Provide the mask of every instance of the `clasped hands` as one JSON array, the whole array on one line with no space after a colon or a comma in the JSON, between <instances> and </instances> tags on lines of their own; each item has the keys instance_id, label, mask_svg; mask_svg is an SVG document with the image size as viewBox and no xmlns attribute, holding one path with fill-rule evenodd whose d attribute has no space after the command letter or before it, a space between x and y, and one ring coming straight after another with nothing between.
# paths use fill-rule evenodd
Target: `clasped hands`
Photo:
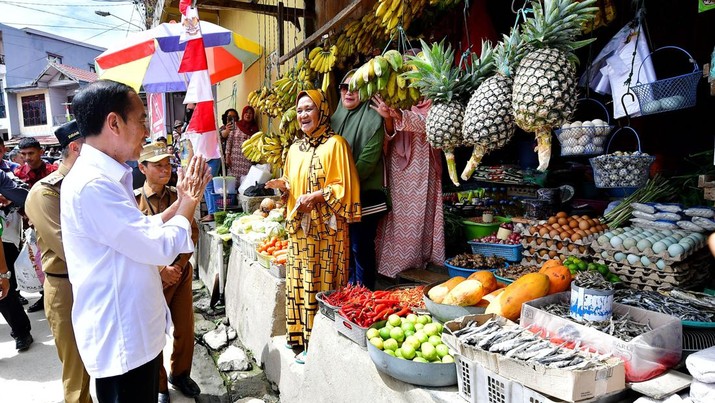
<instances>
[{"instance_id":1,"label":"clasped hands","mask_svg":"<svg viewBox=\"0 0 715 403\"><path fill-rule=\"evenodd\" d=\"M211 170L203 156L199 155L194 155L189 162L185 169L179 168L177 173L178 177L176 188L177 188L179 199L188 198L195 202L199 202L202 196L208 182L212 179Z\"/></svg>"}]
</instances>

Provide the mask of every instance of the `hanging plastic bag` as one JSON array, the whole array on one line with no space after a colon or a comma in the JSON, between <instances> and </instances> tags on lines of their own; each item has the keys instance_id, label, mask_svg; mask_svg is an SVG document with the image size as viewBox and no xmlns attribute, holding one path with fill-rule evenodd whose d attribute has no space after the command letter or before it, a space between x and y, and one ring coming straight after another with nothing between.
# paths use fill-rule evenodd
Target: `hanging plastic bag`
<instances>
[{"instance_id":1,"label":"hanging plastic bag","mask_svg":"<svg viewBox=\"0 0 715 403\"><path fill-rule=\"evenodd\" d=\"M257 164L251 166L247 175L241 180L238 191L242 196L247 188L254 185L259 184L263 184L272 178L270 164Z\"/></svg>"},{"instance_id":2,"label":"hanging plastic bag","mask_svg":"<svg viewBox=\"0 0 715 403\"><path fill-rule=\"evenodd\" d=\"M626 82L633 70L630 84L641 83L651 83L657 80L651 58L646 58L650 52L642 26L636 22L631 22L622 28L604 47L581 77L579 82L580 86L588 86L595 91L602 94L611 94L613 101L613 118L618 119L627 115L626 113L632 117L640 115L640 106L635 96L630 90ZM622 96L630 92L633 96ZM624 102L627 109L622 108ZM636 37L638 42L636 51ZM642 59L646 59L645 64ZM636 53L634 58L634 49Z\"/></svg>"},{"instance_id":3,"label":"hanging plastic bag","mask_svg":"<svg viewBox=\"0 0 715 403\"><path fill-rule=\"evenodd\" d=\"M19 290L32 293L42 291L43 287L44 277L41 266L41 262L39 258L40 252L36 242L35 232L33 228L25 229L23 246L14 264L15 273Z\"/></svg>"}]
</instances>

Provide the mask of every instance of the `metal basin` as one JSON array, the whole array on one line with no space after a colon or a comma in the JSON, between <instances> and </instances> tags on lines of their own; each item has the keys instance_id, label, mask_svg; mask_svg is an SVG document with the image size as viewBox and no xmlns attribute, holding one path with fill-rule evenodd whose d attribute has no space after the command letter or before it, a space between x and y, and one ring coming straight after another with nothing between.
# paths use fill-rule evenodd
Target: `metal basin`
<instances>
[{"instance_id":1,"label":"metal basin","mask_svg":"<svg viewBox=\"0 0 715 403\"><path fill-rule=\"evenodd\" d=\"M441 387L455 385L457 382L456 363L424 363L411 361L394 357L373 346L368 340L367 344L368 352L373 362L378 370L389 375L398 380L415 385L433 387Z\"/></svg>"},{"instance_id":2,"label":"metal basin","mask_svg":"<svg viewBox=\"0 0 715 403\"><path fill-rule=\"evenodd\" d=\"M427 309L433 317L443 323L457 318L462 316L474 314L483 314L487 308L482 307L466 306L467 307L435 303L428 297L428 293L433 287L443 283L441 282L434 282L425 287L423 295L423 300Z\"/></svg>"}]
</instances>

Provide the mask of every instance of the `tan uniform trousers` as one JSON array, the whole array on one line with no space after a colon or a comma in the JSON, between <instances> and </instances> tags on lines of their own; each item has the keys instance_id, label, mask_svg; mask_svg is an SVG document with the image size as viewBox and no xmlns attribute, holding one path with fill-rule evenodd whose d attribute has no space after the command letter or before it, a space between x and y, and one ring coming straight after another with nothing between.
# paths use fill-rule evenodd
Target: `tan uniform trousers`
<instances>
[{"instance_id":1,"label":"tan uniform trousers","mask_svg":"<svg viewBox=\"0 0 715 403\"><path fill-rule=\"evenodd\" d=\"M192 288L193 268L191 263L187 263L183 270L181 278L174 285L164 288L163 292L172 317L173 325L173 350L170 359L170 373L174 376L190 375L194 348L194 318ZM168 381L166 369L162 364L160 369L159 384L159 392L168 391Z\"/></svg>"},{"instance_id":2,"label":"tan uniform trousers","mask_svg":"<svg viewBox=\"0 0 715 403\"><path fill-rule=\"evenodd\" d=\"M44 306L47 319L54 338L58 355L62 365L62 377L65 402L72 403L77 402L81 403L92 402L90 394L90 377L86 371L77 347L71 319L71 313L73 302L73 297L71 284L68 278L64 278L46 275L43 287L44 291Z\"/></svg>"}]
</instances>

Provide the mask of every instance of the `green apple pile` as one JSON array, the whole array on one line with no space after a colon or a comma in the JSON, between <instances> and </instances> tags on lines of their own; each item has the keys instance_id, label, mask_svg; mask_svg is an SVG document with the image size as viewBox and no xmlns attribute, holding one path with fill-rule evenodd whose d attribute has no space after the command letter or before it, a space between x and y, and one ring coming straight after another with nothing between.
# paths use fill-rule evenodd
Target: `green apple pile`
<instances>
[{"instance_id":1,"label":"green apple pile","mask_svg":"<svg viewBox=\"0 0 715 403\"><path fill-rule=\"evenodd\" d=\"M366 335L372 345L388 354L401 359L425 363L454 363L454 358L449 353L448 345L443 344L441 337L442 325L437 322L432 322L432 316L409 314L404 318L392 313L388 318L387 322L383 328L369 328Z\"/></svg>"}]
</instances>

